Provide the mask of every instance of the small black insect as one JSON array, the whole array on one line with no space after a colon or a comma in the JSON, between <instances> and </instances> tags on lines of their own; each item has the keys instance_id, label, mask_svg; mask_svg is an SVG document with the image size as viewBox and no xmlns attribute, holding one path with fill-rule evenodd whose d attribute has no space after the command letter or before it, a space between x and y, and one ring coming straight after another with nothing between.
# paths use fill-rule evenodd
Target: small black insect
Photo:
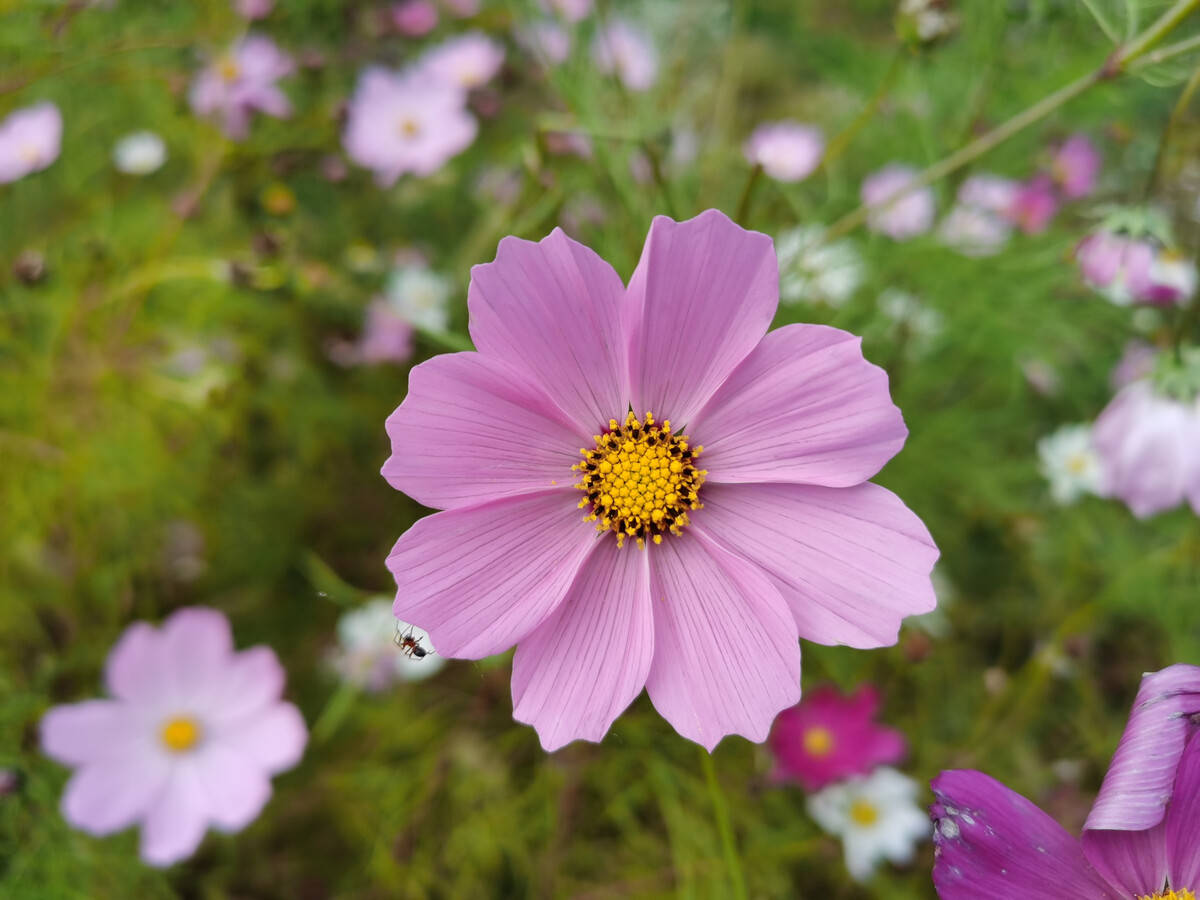
<instances>
[{"instance_id":1,"label":"small black insect","mask_svg":"<svg viewBox=\"0 0 1200 900\"><path fill-rule=\"evenodd\" d=\"M399 647L402 653L406 656L418 660L423 659L429 654L421 645L420 640L415 635L411 625L406 632L402 633L398 630L394 639L395 644Z\"/></svg>"}]
</instances>

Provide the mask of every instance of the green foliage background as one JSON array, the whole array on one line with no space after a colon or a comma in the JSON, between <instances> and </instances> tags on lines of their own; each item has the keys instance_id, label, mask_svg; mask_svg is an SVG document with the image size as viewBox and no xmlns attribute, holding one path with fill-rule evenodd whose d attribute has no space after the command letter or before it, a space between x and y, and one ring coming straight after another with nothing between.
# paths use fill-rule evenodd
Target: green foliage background
<instances>
[{"instance_id":1,"label":"green foliage background","mask_svg":"<svg viewBox=\"0 0 1200 900\"><path fill-rule=\"evenodd\" d=\"M0 190L0 763L23 774L20 792L0 798L0 897L18 898L728 897L739 865L752 897L931 898L929 845L910 868L884 867L868 887L848 881L837 844L809 820L799 788L770 786L764 749L732 737L714 753L720 793L710 792L701 755L639 699L603 742L544 755L532 730L511 721L508 659L451 663L435 678L369 698L340 690L324 664L338 614L391 582L382 562L393 540L424 511L378 477L387 448L382 421L406 393L403 367L341 368L327 359L326 342L353 336L396 248L418 244L458 283L453 326L465 334L468 267L489 260L503 234L539 238L563 218L627 278L652 215L736 208L749 172L739 145L758 121L795 116L834 134L851 125L884 83L887 94L838 161L798 186L760 182L747 225L772 233L801 222L829 222L856 205L861 176L894 159L922 166L1104 61L1112 45L1082 3L1053 0L965 0L958 34L934 48L901 46L887 0L628 3L657 33L664 65L655 90L632 96L593 72L585 52L545 75L513 46L496 91L501 107L472 148L436 175L383 190L357 168L341 183L322 176L322 159L340 153L338 115L360 69L371 61L400 64L416 46L380 32L374 3L288 0L257 28L313 62L284 84L297 109L290 120L256 119L249 141L231 144L186 107L191 73L244 29L226 1L119 0L116 6L0 0L0 115L45 98L60 105L66 125L62 157L48 170ZM1140 523L1115 501L1054 507L1036 467L1035 441L1063 423L1093 419L1109 398L1108 375L1131 332L1131 317L1082 288L1068 255L1089 222L1087 204L1070 206L1044 236L1017 236L999 257L968 260L925 238L902 244L856 233L870 279L847 307L783 306L776 322L824 321L865 335L867 357L887 367L912 436L880 478L924 518L942 550L943 626L934 635L907 625L897 647L870 652L805 645L805 684L877 682L886 695L885 718L911 738L910 774L924 781L946 767L981 767L1042 803L1076 829L1117 741L1140 674L1175 661L1200 662L1200 523L1183 509ZM199 602L229 613L240 645L269 643L281 656L314 736L302 766L279 778L266 813L240 836L211 835L193 860L162 873L140 865L132 832L100 841L68 829L56 809L66 772L37 753L37 721L49 706L97 695L106 651L128 623ZM1140 201L1176 90L1129 77L1103 84L975 166L1015 177L1030 175L1053 139L1084 129L1106 153L1100 201ZM944 317L945 330L922 355L883 321L874 301L885 287L909 289ZM664 185L636 183L629 164L635 150L665 154L667 125L695 126L701 151L694 165L668 169ZM116 138L140 127L158 131L170 147L166 167L142 180L116 173L109 159ZM596 134L592 160L547 154L544 131L566 126ZM1168 151L1164 195L1180 200L1173 174L1196 146L1189 112ZM486 166L510 168L521 186L515 200L489 200L475 185ZM504 36L531 8L492 2L475 24ZM1052 365L1062 389L1044 397L1021 374L1028 359ZM26 285L11 267L29 249L45 254L45 279ZM738 866L723 851L713 803L726 805L737 838ZM1132 5L1145 23L1163 4L1098 4L1117 31ZM732 622L712 652L751 655ZM203 558L197 577L180 578L179 555ZM426 335L413 362L445 349ZM936 186L946 210L955 182ZM280 191L295 208L269 210ZM444 17L439 36L463 27Z\"/></svg>"}]
</instances>

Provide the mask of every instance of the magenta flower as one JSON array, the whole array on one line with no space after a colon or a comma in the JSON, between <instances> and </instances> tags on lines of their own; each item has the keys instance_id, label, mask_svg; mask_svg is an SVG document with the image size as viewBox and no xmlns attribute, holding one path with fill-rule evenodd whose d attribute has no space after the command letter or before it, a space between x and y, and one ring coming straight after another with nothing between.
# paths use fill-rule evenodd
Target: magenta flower
<instances>
[{"instance_id":1,"label":"magenta flower","mask_svg":"<svg viewBox=\"0 0 1200 900\"><path fill-rule=\"evenodd\" d=\"M418 63L418 67L433 77L468 91L483 86L496 75L503 63L505 53L502 45L481 32L471 32L448 40L426 52Z\"/></svg>"},{"instance_id":2,"label":"magenta flower","mask_svg":"<svg viewBox=\"0 0 1200 900\"><path fill-rule=\"evenodd\" d=\"M1075 134L1068 138L1055 152L1051 166L1053 178L1066 199L1076 199L1086 196L1094 190L1101 165L1101 156L1095 146L1087 136L1082 134Z\"/></svg>"},{"instance_id":3,"label":"magenta flower","mask_svg":"<svg viewBox=\"0 0 1200 900\"><path fill-rule=\"evenodd\" d=\"M916 170L904 165L893 164L879 170L866 178L861 185L861 201L870 208L868 227L872 230L886 235L897 241L907 240L925 233L931 229L935 213L934 195L928 187L910 188L917 174Z\"/></svg>"},{"instance_id":4,"label":"magenta flower","mask_svg":"<svg viewBox=\"0 0 1200 900\"><path fill-rule=\"evenodd\" d=\"M944 772L933 781L936 854L933 881L941 900L1193 900L1200 889L1200 721L1200 667L1178 664L1143 678L1131 715L1098 796L1078 841L1034 804L983 773L963 770Z\"/></svg>"},{"instance_id":5,"label":"magenta flower","mask_svg":"<svg viewBox=\"0 0 1200 900\"><path fill-rule=\"evenodd\" d=\"M809 692L799 704L778 714L769 737L769 745L775 759L775 776L780 779L795 779L810 793L847 777L869 774L875 767L897 762L905 756L908 748L904 736L896 730L879 726L874 722L881 701L874 686L863 685L847 698L830 685Z\"/></svg>"},{"instance_id":6,"label":"magenta flower","mask_svg":"<svg viewBox=\"0 0 1200 900\"><path fill-rule=\"evenodd\" d=\"M248 20L257 20L267 17L273 9L274 5L274 0L235 0L235 7L238 14Z\"/></svg>"},{"instance_id":7,"label":"magenta flower","mask_svg":"<svg viewBox=\"0 0 1200 900\"><path fill-rule=\"evenodd\" d=\"M657 81L658 69L658 53L650 36L643 30L624 20L616 20L598 30L592 46L593 58L597 68L602 74L615 74L627 89L639 92L648 90Z\"/></svg>"},{"instance_id":8,"label":"magenta flower","mask_svg":"<svg viewBox=\"0 0 1200 900\"><path fill-rule=\"evenodd\" d=\"M392 6L391 11L392 23L396 30L405 36L416 37L426 35L435 29L438 23L438 11L432 0L405 0Z\"/></svg>"},{"instance_id":9,"label":"magenta flower","mask_svg":"<svg viewBox=\"0 0 1200 900\"><path fill-rule=\"evenodd\" d=\"M929 571L938 553L921 521L892 493L866 482L902 446L907 433L883 371L863 360L858 337L817 325L792 325L765 334L778 304L777 260L769 236L740 229L719 211L711 210L683 223L657 216L628 287L605 261L558 229L538 243L505 237L494 262L474 267L468 293L470 332L478 352L439 356L411 370L409 396L387 421L393 451L382 471L391 485L439 511L402 534L387 561L398 585L394 615L426 630L443 656L480 659L518 645L513 664L514 717L535 727L548 751L576 739L598 740L644 686L658 711L683 735L711 749L728 733L763 741L776 714L799 700L799 637L868 648L895 642L901 618L935 606Z\"/></svg>"},{"instance_id":10,"label":"magenta flower","mask_svg":"<svg viewBox=\"0 0 1200 900\"><path fill-rule=\"evenodd\" d=\"M190 95L191 106L200 115L220 118L222 130L232 139L241 139L247 135L252 114L256 111L279 118L287 118L291 112L290 101L274 82L294 71L293 59L280 50L272 40L260 35L249 35L232 48L230 52L204 69L193 83Z\"/></svg>"},{"instance_id":11,"label":"magenta flower","mask_svg":"<svg viewBox=\"0 0 1200 900\"><path fill-rule=\"evenodd\" d=\"M824 152L824 137L818 128L791 121L762 124L755 129L744 146L744 154L749 163L759 165L768 176L783 182L795 182L804 179L816 169Z\"/></svg>"},{"instance_id":12,"label":"magenta flower","mask_svg":"<svg viewBox=\"0 0 1200 900\"><path fill-rule=\"evenodd\" d=\"M176 611L157 629L142 621L129 627L110 652L106 667L106 686L114 699L93 700L50 708L41 722L42 749L48 756L75 769L62 797L62 813L70 824L93 835L106 835L140 822L142 859L153 865L167 865L192 855L210 825L226 833L241 830L258 816L271 794L270 777L294 766L301 758L308 734L296 707L280 700L286 676L273 651L262 646L235 652L227 618L216 610L196 607Z\"/></svg>"},{"instance_id":13,"label":"magenta flower","mask_svg":"<svg viewBox=\"0 0 1200 900\"><path fill-rule=\"evenodd\" d=\"M1008 211L1008 215L1011 221L1027 234L1040 234L1046 229L1058 211L1059 200L1050 177L1045 175L1037 175L1018 187Z\"/></svg>"},{"instance_id":14,"label":"magenta flower","mask_svg":"<svg viewBox=\"0 0 1200 900\"><path fill-rule=\"evenodd\" d=\"M466 110L462 89L432 76L422 69L396 74L381 68L371 68L362 74L350 103L343 143L350 159L374 171L380 184L391 185L403 174L431 175L473 142L477 132L477 122Z\"/></svg>"},{"instance_id":15,"label":"magenta flower","mask_svg":"<svg viewBox=\"0 0 1200 900\"><path fill-rule=\"evenodd\" d=\"M0 184L13 182L50 166L58 157L61 149L62 119L58 107L51 102L43 102L32 106L13 111L0 125Z\"/></svg>"}]
</instances>

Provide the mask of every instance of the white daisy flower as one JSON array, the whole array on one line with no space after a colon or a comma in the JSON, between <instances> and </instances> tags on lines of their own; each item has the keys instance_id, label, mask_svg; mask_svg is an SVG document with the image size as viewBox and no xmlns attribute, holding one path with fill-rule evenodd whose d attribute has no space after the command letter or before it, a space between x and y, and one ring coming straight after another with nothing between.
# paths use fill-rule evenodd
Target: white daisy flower
<instances>
[{"instance_id":1,"label":"white daisy flower","mask_svg":"<svg viewBox=\"0 0 1200 900\"><path fill-rule=\"evenodd\" d=\"M446 331L449 323L449 313L448 302L453 291L452 281L422 265L410 265L395 269L389 278L386 290L387 300L393 311L415 327L436 332Z\"/></svg>"},{"instance_id":2,"label":"white daisy flower","mask_svg":"<svg viewBox=\"0 0 1200 900\"><path fill-rule=\"evenodd\" d=\"M341 678L370 691L382 691L396 682L421 680L435 673L444 665L444 659L436 654L426 632L395 619L392 612L392 600L388 597L378 597L342 615L337 624L338 645L332 656L332 666Z\"/></svg>"},{"instance_id":3,"label":"white daisy flower","mask_svg":"<svg viewBox=\"0 0 1200 900\"><path fill-rule=\"evenodd\" d=\"M159 169L166 160L167 152L165 143L159 135L149 131L138 131L125 136L116 143L113 150L113 162L118 171L126 174L139 175L147 175Z\"/></svg>"},{"instance_id":4,"label":"white daisy flower","mask_svg":"<svg viewBox=\"0 0 1200 900\"><path fill-rule=\"evenodd\" d=\"M1071 504L1085 494L1095 494L1100 491L1102 482L1102 471L1099 458L1092 444L1092 429L1090 425L1079 424L1065 426L1038 441L1037 447L1040 463L1040 471L1049 482L1053 499L1061 505Z\"/></svg>"},{"instance_id":5,"label":"white daisy flower","mask_svg":"<svg viewBox=\"0 0 1200 900\"><path fill-rule=\"evenodd\" d=\"M856 292L864 279L865 271L862 259L852 242L845 240L823 243L824 228L813 225L791 229L778 235L776 245L780 274L780 294L782 302L824 302L834 307L841 306Z\"/></svg>"}]
</instances>

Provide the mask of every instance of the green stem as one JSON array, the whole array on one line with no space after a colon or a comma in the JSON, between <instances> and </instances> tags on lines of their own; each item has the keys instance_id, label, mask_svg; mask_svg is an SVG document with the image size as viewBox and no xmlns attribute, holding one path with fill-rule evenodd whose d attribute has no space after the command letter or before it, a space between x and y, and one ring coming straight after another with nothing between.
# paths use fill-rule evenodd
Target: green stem
<instances>
[{"instance_id":1,"label":"green stem","mask_svg":"<svg viewBox=\"0 0 1200 900\"><path fill-rule=\"evenodd\" d=\"M1127 67L1127 72L1136 73L1173 58L1193 51L1200 48L1200 35L1195 35L1186 39L1160 48L1143 56L1133 64Z\"/></svg>"},{"instance_id":2,"label":"green stem","mask_svg":"<svg viewBox=\"0 0 1200 900\"><path fill-rule=\"evenodd\" d=\"M883 78L871 98L850 124L831 139L827 146L820 163L820 168L825 169L839 157L871 119L895 83L898 71L903 58L903 51L897 51L893 56Z\"/></svg>"},{"instance_id":3,"label":"green stem","mask_svg":"<svg viewBox=\"0 0 1200 900\"><path fill-rule=\"evenodd\" d=\"M1160 180L1165 159L1167 147L1180 119L1186 110L1195 92L1200 85L1200 67L1196 68L1182 91L1169 116L1159 142L1151 175L1146 187L1147 198L1152 196Z\"/></svg>"},{"instance_id":4,"label":"green stem","mask_svg":"<svg viewBox=\"0 0 1200 900\"><path fill-rule=\"evenodd\" d=\"M1192 297L1188 305L1181 310L1173 338L1173 350L1176 361L1182 363L1183 359L1183 347L1189 335L1200 320L1200 298Z\"/></svg>"},{"instance_id":5,"label":"green stem","mask_svg":"<svg viewBox=\"0 0 1200 900\"><path fill-rule=\"evenodd\" d=\"M452 332L436 331L424 328L415 328L416 332L425 340L436 345L449 352L472 351L476 348L467 336Z\"/></svg>"},{"instance_id":6,"label":"green stem","mask_svg":"<svg viewBox=\"0 0 1200 900\"><path fill-rule=\"evenodd\" d=\"M699 750L721 840L726 866L736 900L747 900L748 896L744 876L726 801L718 781L714 762L710 753L702 747Z\"/></svg>"},{"instance_id":7,"label":"green stem","mask_svg":"<svg viewBox=\"0 0 1200 900\"><path fill-rule=\"evenodd\" d=\"M312 728L311 734L312 742L316 744L322 743L332 737L351 710L360 692L358 687L347 680L342 683L332 695L321 712Z\"/></svg>"},{"instance_id":8,"label":"green stem","mask_svg":"<svg viewBox=\"0 0 1200 900\"><path fill-rule=\"evenodd\" d=\"M1115 60L1117 71L1122 70L1131 62L1143 55L1151 48L1158 43L1200 5L1200 0L1179 0L1138 37L1131 42L1125 49L1117 54Z\"/></svg>"},{"instance_id":9,"label":"green stem","mask_svg":"<svg viewBox=\"0 0 1200 900\"><path fill-rule=\"evenodd\" d=\"M746 226L748 217L755 188L762 175L763 170L761 164L755 164L751 170L742 192L735 216L735 221L742 226Z\"/></svg>"}]
</instances>

